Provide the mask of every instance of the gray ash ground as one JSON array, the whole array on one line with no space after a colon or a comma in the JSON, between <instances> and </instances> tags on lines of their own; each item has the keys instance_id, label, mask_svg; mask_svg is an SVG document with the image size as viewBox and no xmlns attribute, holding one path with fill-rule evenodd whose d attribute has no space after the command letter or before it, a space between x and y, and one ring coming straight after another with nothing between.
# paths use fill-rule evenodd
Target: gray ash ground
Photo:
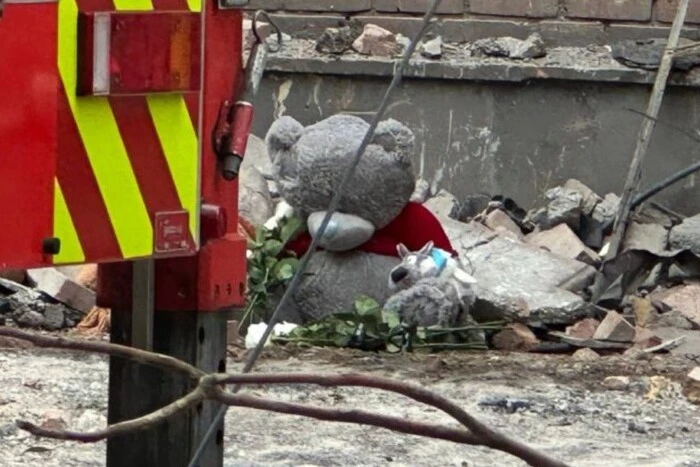
<instances>
[{"instance_id":1,"label":"gray ash ground","mask_svg":"<svg viewBox=\"0 0 700 467\"><path fill-rule=\"evenodd\" d=\"M675 382L695 364L667 356L640 362L610 355L593 362L575 362L571 357L484 352L399 356L324 349L271 349L259 363L258 371L362 372L392 377L421 384L458 402L480 420L576 466L700 466L700 408L686 402L676 383L662 389L652 401L645 397L654 386L650 377L662 375ZM35 349L1 349L0 358L0 466L104 466L105 443L85 444L38 439L17 429L13 420L24 419L39 423L48 419L63 420L70 429L91 430L103 426L106 421L107 360L99 356ZM246 409L231 409L226 416L225 466L323 466L346 465L369 466L519 466L525 464L511 456L481 448L403 435L376 428L325 422ZM311 386L280 386L265 388L257 386L247 389L258 395L328 407L354 407L423 421L454 423L441 413L394 394L357 388L324 389ZM628 375L632 381L631 388L623 391L605 390L601 384L607 375ZM238 358L231 358L228 371L238 371L243 366Z\"/></svg>"}]
</instances>

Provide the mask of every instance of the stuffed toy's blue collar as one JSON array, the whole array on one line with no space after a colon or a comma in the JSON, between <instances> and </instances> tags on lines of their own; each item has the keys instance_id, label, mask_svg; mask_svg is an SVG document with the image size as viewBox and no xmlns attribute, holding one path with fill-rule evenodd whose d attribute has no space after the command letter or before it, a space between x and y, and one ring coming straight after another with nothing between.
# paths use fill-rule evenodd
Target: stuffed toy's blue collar
<instances>
[{"instance_id":1,"label":"stuffed toy's blue collar","mask_svg":"<svg viewBox=\"0 0 700 467\"><path fill-rule=\"evenodd\" d=\"M442 272L446 265L448 259L450 255L445 251L441 249L437 248L432 248L430 255L433 260L434 260L436 264L438 269L438 273Z\"/></svg>"}]
</instances>

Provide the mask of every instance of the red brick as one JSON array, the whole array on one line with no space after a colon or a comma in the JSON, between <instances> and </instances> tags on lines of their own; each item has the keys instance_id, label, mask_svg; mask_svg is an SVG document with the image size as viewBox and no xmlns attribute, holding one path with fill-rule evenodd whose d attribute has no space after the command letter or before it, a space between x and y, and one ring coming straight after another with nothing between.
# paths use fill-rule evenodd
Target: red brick
<instances>
[{"instance_id":1,"label":"red brick","mask_svg":"<svg viewBox=\"0 0 700 467\"><path fill-rule=\"evenodd\" d=\"M579 18L585 18L607 20L625 20L648 21L651 19L652 6L652 0L565 0L566 14L568 17Z\"/></svg>"},{"instance_id":2,"label":"red brick","mask_svg":"<svg viewBox=\"0 0 700 467\"><path fill-rule=\"evenodd\" d=\"M371 0L284 0L284 9L290 11L312 11L335 12L355 12L372 10Z\"/></svg>"},{"instance_id":3,"label":"red brick","mask_svg":"<svg viewBox=\"0 0 700 467\"><path fill-rule=\"evenodd\" d=\"M656 0L655 5L655 19L661 22L672 23L676 14L678 4L678 0ZM700 23L700 0L690 0L689 3L685 23Z\"/></svg>"},{"instance_id":4,"label":"red brick","mask_svg":"<svg viewBox=\"0 0 700 467\"><path fill-rule=\"evenodd\" d=\"M503 16L536 17L555 17L558 13L558 0L470 0L470 12L476 14L494 15Z\"/></svg>"},{"instance_id":5,"label":"red brick","mask_svg":"<svg viewBox=\"0 0 700 467\"><path fill-rule=\"evenodd\" d=\"M431 3L424 0L374 0L373 5L375 10L379 12L393 12L416 13L424 13ZM437 10L437 14L460 14L464 12L464 0L443 0Z\"/></svg>"}]
</instances>

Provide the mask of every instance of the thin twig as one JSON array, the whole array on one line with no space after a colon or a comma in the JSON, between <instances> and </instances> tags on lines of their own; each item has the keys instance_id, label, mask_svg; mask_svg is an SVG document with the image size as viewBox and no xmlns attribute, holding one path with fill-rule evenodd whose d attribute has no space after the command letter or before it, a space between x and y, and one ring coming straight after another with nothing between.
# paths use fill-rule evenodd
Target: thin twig
<instances>
[{"instance_id":1,"label":"thin twig","mask_svg":"<svg viewBox=\"0 0 700 467\"><path fill-rule=\"evenodd\" d=\"M183 361L167 355L142 350L123 345L105 342L71 339L47 336L26 332L18 329L0 326L0 335L19 339L30 342L38 347L53 348L91 352L125 358L141 363L170 369L178 372L187 374L190 378L197 380L207 373Z\"/></svg>"},{"instance_id":2,"label":"thin twig","mask_svg":"<svg viewBox=\"0 0 700 467\"><path fill-rule=\"evenodd\" d=\"M17 427L35 435L48 438L83 442L90 443L126 434L145 430L163 422L172 417L193 407L205 399L205 392L198 386L194 391L157 410L137 418L116 423L92 432L79 432L64 430L56 430L44 428L22 420L17 421Z\"/></svg>"},{"instance_id":3,"label":"thin twig","mask_svg":"<svg viewBox=\"0 0 700 467\"><path fill-rule=\"evenodd\" d=\"M605 261L616 257L624 237L631 212L631 206L641 179L642 165L647 152L653 130L655 126L655 120L658 116L668 78L672 67L674 52L678 44L680 35L686 16L689 0L680 0L667 43L656 77L647 108L646 114L653 118L644 118L640 129L635 150L620 201L619 210L615 220L609 250L605 257Z\"/></svg>"},{"instance_id":4,"label":"thin twig","mask_svg":"<svg viewBox=\"0 0 700 467\"><path fill-rule=\"evenodd\" d=\"M315 384L323 386L352 386L378 389L397 393L414 400L441 410L459 422L478 438L480 444L512 454L526 461L531 465L554 467L561 467L566 465L518 441L491 429L469 414L456 404L443 396L419 386L381 377L358 374L325 375L302 373L288 373L284 374L216 374L205 376L202 380L209 380L217 384Z\"/></svg>"}]
</instances>

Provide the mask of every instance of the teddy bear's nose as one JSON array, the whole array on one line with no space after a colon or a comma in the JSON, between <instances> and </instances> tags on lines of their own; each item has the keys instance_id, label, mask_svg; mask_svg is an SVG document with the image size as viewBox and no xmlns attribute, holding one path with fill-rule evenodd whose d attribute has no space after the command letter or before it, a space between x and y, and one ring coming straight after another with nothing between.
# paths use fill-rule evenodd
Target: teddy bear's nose
<instances>
[{"instance_id":1,"label":"teddy bear's nose","mask_svg":"<svg viewBox=\"0 0 700 467\"><path fill-rule=\"evenodd\" d=\"M391 272L391 279L394 283L398 283L408 275L408 270L405 268L397 268Z\"/></svg>"}]
</instances>

